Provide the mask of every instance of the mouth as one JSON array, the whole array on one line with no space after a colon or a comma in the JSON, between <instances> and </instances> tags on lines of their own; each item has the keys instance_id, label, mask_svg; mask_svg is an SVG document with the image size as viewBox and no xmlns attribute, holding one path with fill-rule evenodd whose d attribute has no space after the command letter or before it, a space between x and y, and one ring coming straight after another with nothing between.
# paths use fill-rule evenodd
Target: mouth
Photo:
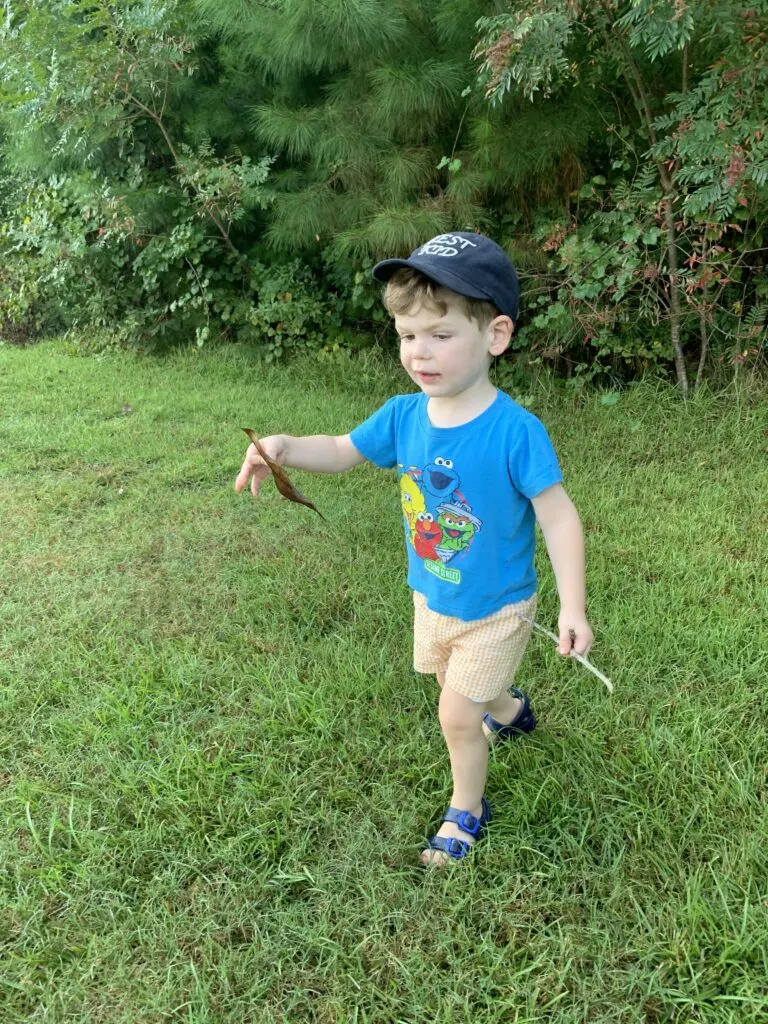
<instances>
[{"instance_id":1,"label":"mouth","mask_svg":"<svg viewBox=\"0 0 768 1024\"><path fill-rule=\"evenodd\" d=\"M440 378L440 374L436 373L428 373L416 372L416 376L419 382L425 384L434 383Z\"/></svg>"}]
</instances>

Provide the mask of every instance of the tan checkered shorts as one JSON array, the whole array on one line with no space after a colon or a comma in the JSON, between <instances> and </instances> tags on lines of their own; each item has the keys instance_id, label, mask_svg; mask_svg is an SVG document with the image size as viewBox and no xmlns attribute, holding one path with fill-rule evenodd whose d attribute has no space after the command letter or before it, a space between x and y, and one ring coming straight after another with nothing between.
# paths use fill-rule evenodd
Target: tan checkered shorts
<instances>
[{"instance_id":1,"label":"tan checkered shorts","mask_svg":"<svg viewBox=\"0 0 768 1024\"><path fill-rule=\"evenodd\" d=\"M416 672L435 674L439 671L445 672L446 683L454 691L478 702L493 700L511 686L525 651L532 627L518 616L518 612L533 620L536 611L537 595L506 606L488 617L468 622L434 612L428 608L424 596L414 590L414 668Z\"/></svg>"}]
</instances>

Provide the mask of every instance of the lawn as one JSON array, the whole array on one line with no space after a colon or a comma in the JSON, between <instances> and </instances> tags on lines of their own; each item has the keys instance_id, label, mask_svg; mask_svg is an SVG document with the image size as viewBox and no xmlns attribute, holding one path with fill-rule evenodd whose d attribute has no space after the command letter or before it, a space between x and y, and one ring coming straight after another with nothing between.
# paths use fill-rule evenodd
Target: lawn
<instances>
[{"instance_id":1,"label":"lawn","mask_svg":"<svg viewBox=\"0 0 768 1024\"><path fill-rule=\"evenodd\" d=\"M541 720L534 736L493 756L488 785L496 820L471 862L430 874L416 868L419 846L443 811L450 788L432 681L415 675L410 664L410 612L395 476L367 465L338 477L292 475L328 520L282 499L268 482L258 503L231 487L247 442L239 427L296 433L346 432L404 382L382 362L269 368L238 348L153 359L120 354L81 358L58 342L23 350L0 347L0 790L1 808L0 1020L92 1024L345 1022L764 1023L768 1018L768 686L766 508L768 489L768 401L755 390L734 388L681 403L665 384L644 384L620 393L615 404L546 385L522 397L549 428L587 533L593 660L616 683L613 697L582 666L558 658L550 641L536 633L520 673ZM556 594L542 547L539 622L551 628L557 619Z\"/></svg>"}]
</instances>

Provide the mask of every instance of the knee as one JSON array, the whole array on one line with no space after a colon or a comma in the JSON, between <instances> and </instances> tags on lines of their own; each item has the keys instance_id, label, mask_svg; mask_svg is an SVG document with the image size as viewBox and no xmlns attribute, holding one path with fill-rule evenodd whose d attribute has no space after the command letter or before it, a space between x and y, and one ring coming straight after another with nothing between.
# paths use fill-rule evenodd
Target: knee
<instances>
[{"instance_id":1,"label":"knee","mask_svg":"<svg viewBox=\"0 0 768 1024\"><path fill-rule=\"evenodd\" d=\"M447 686L442 690L439 708L439 722L444 735L457 738L471 737L481 730L482 708L467 698L453 692Z\"/></svg>"}]
</instances>

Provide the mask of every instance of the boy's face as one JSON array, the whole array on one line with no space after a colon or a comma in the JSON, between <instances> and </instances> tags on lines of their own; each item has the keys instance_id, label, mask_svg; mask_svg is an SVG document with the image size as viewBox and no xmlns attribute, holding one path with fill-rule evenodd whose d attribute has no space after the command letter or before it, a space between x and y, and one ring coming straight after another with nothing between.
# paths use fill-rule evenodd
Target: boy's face
<instances>
[{"instance_id":1,"label":"boy's face","mask_svg":"<svg viewBox=\"0 0 768 1024\"><path fill-rule=\"evenodd\" d=\"M511 319L504 316L497 317L485 329L450 304L445 317L433 308L426 306L411 310L406 314L394 316L395 326L400 338L400 360L408 375L431 398L456 397L487 381L491 358L502 353L508 345L512 327Z\"/></svg>"}]
</instances>

